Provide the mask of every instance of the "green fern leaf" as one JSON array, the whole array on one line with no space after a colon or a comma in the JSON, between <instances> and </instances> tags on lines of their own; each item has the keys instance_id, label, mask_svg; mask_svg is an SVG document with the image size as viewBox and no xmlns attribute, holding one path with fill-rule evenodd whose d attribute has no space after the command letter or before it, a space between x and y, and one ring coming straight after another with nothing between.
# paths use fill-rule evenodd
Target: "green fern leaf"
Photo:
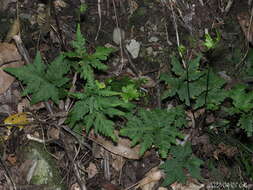
<instances>
[{"instance_id":1,"label":"green fern leaf","mask_svg":"<svg viewBox=\"0 0 253 190\"><path fill-rule=\"evenodd\" d=\"M244 129L247 134L248 137L251 137L253 133L253 117L252 113L248 113L250 114L242 114L237 125L241 127L240 128Z\"/></svg>"},{"instance_id":2,"label":"green fern leaf","mask_svg":"<svg viewBox=\"0 0 253 190\"><path fill-rule=\"evenodd\" d=\"M236 86L231 90L230 91L229 96L233 101L233 105L237 108L241 110L243 112L248 112L253 109L253 92L246 92L246 86L241 84L240 84Z\"/></svg>"},{"instance_id":3,"label":"green fern leaf","mask_svg":"<svg viewBox=\"0 0 253 190\"><path fill-rule=\"evenodd\" d=\"M185 115L181 107L177 107L167 111L163 110L156 109L151 111L141 109L136 116L129 116L128 121L126 126L119 131L121 135L129 137L132 141L132 147L139 143L141 146L140 155L144 155L142 154L153 145L158 148L160 154L164 159L167 155L171 145L176 143L176 138L183 138L183 136L178 129L186 125Z\"/></svg>"},{"instance_id":4,"label":"green fern leaf","mask_svg":"<svg viewBox=\"0 0 253 190\"><path fill-rule=\"evenodd\" d=\"M17 68L7 68L4 70L15 76L25 84L26 86L25 90L23 91L23 95L33 94L32 95L31 103L33 104L42 101L46 101L50 99L57 103L58 103L61 95L61 91L60 86L61 87L69 81L69 79L63 76L69 71L69 67L68 63L64 59L65 56L61 55L55 59L52 63L47 66L43 63L39 52L38 52L35 59L34 63Z\"/></svg>"},{"instance_id":5,"label":"green fern leaf","mask_svg":"<svg viewBox=\"0 0 253 190\"><path fill-rule=\"evenodd\" d=\"M76 51L67 54L68 56L73 57L80 57L80 58L86 55L87 55L86 48L85 49L86 41L84 37L81 32L80 25L79 23L77 26L76 37L77 38L73 41L72 42L72 46L75 50Z\"/></svg>"},{"instance_id":6,"label":"green fern leaf","mask_svg":"<svg viewBox=\"0 0 253 190\"><path fill-rule=\"evenodd\" d=\"M194 105L194 109L197 109L203 106L207 103L207 108L213 110L218 109L218 105L220 105L228 95L222 88L226 82L211 71L209 72L206 70L201 71L199 68L200 56L188 62L188 81L187 78L187 73L186 69L183 69L179 61L173 56L171 65L173 66L172 70L178 77L174 77L171 73L170 75L162 74L160 78L163 81L168 85L169 89L164 92L161 99L164 99L178 95L181 101L182 101L188 106L190 106L190 100L195 103ZM207 75L209 74L208 87L208 92L206 98L207 84ZM189 92L187 91L189 87Z\"/></svg>"},{"instance_id":7,"label":"green fern leaf","mask_svg":"<svg viewBox=\"0 0 253 190\"><path fill-rule=\"evenodd\" d=\"M170 152L173 156L173 158L171 159L166 160L165 163L160 166L160 168L164 170L166 177L164 180L163 185L167 186L175 182L186 183L187 178L185 173L184 170L187 169L187 170L191 176L197 179L202 179L200 173L200 167L204 162L196 157L192 155L191 145L187 142L184 146L178 145L179 146L174 146L172 147Z\"/></svg>"},{"instance_id":8,"label":"green fern leaf","mask_svg":"<svg viewBox=\"0 0 253 190\"><path fill-rule=\"evenodd\" d=\"M106 89L99 89L95 84L93 89L91 86L86 87L85 92L83 96L78 93L77 97L80 99L74 106L71 112L70 112L68 120L66 122L73 127L77 126L81 123L88 134L92 127L94 128L94 132L111 138L112 140L116 141L116 136L114 133L115 124L112 120L113 117L124 117L129 110L134 106L119 99L118 94L105 88Z\"/></svg>"}]
</instances>

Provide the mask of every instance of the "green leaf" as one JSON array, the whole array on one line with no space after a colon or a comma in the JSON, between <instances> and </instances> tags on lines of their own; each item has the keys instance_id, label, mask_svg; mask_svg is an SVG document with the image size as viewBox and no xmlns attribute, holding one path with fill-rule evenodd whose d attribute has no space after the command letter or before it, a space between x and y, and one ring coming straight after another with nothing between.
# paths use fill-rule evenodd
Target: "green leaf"
<instances>
[{"instance_id":1,"label":"green leaf","mask_svg":"<svg viewBox=\"0 0 253 190\"><path fill-rule=\"evenodd\" d=\"M129 137L132 141L132 147L139 143L141 147L140 154L141 156L147 150L153 146L157 147L160 154L162 158L166 157L170 148L172 144L176 144L176 139L184 137L178 129L186 125L185 115L181 107L177 107L170 110L163 110L157 109L149 111L147 110L141 109L136 116L129 115L128 121L125 127L120 130L121 135Z\"/></svg>"},{"instance_id":2,"label":"green leaf","mask_svg":"<svg viewBox=\"0 0 253 190\"><path fill-rule=\"evenodd\" d=\"M185 71L182 66L181 64L175 56L172 56L171 65L172 63L172 71L178 76L182 76L185 72Z\"/></svg>"},{"instance_id":3,"label":"green leaf","mask_svg":"<svg viewBox=\"0 0 253 190\"><path fill-rule=\"evenodd\" d=\"M164 186L167 186L175 182L184 183L186 183L187 178L185 173L184 171L186 168L191 177L198 179L202 179L201 175L200 174L200 167L204 162L196 157L192 155L192 152L190 143L187 143L183 146L179 145L177 146L173 146L171 149L170 153L172 154L173 158L167 160L159 167L164 170L166 176L163 183Z\"/></svg>"},{"instance_id":4,"label":"green leaf","mask_svg":"<svg viewBox=\"0 0 253 190\"><path fill-rule=\"evenodd\" d=\"M93 128L95 133L101 134L101 135L109 137L114 141L117 139L114 133L115 124L112 119L115 117L124 117L129 110L134 106L121 100L120 100L118 92L111 91L106 88L99 89L96 84L92 87L86 86L84 95L79 94L78 92L77 96L80 100L75 104L69 115L69 117L66 122L72 126L74 126L82 124L83 128L86 129L87 134Z\"/></svg>"},{"instance_id":5,"label":"green leaf","mask_svg":"<svg viewBox=\"0 0 253 190\"><path fill-rule=\"evenodd\" d=\"M122 87L122 92L121 96L124 101L127 102L131 101L132 100L138 100L138 99L140 96L140 94L134 84L129 84L129 85Z\"/></svg>"},{"instance_id":6,"label":"green leaf","mask_svg":"<svg viewBox=\"0 0 253 190\"><path fill-rule=\"evenodd\" d=\"M181 63L173 56L171 65L173 66L172 71L177 75L176 77L171 74L161 74L160 79L167 84L169 89L165 90L162 96L163 100L169 97L173 97L177 94L181 101L185 103L185 105L190 106L190 100L194 105L194 109L197 109L205 105L205 99L207 100L206 105L207 109L213 110L218 109L218 107L225 99L228 95L223 88L225 81L219 77L211 71L209 72L206 70L201 71L199 68L199 63L201 58L200 56L188 62L188 81L187 78L187 74L186 69L182 68ZM207 76L209 73L208 86L207 90ZM205 92L208 90L208 93Z\"/></svg>"},{"instance_id":7,"label":"green leaf","mask_svg":"<svg viewBox=\"0 0 253 190\"><path fill-rule=\"evenodd\" d=\"M233 101L233 105L237 108L244 112L249 112L253 107L253 92L246 92L246 86L241 84L240 84L236 86L229 92L229 96Z\"/></svg>"},{"instance_id":8,"label":"green leaf","mask_svg":"<svg viewBox=\"0 0 253 190\"><path fill-rule=\"evenodd\" d=\"M84 37L81 32L80 25L79 23L77 26L76 37L76 39L72 42L72 46L75 50L75 54L79 56L76 57L80 57L80 58L86 55L87 55L86 48L85 49L86 41ZM73 54L68 54L71 55Z\"/></svg>"},{"instance_id":9,"label":"green leaf","mask_svg":"<svg viewBox=\"0 0 253 190\"><path fill-rule=\"evenodd\" d=\"M25 84L26 86L25 90L23 91L23 95L33 94L32 95L31 103L33 104L42 101L46 101L50 99L57 103L59 102L60 96L61 87L70 80L64 76L69 71L69 67L68 62L64 61L64 57L61 55L55 59L52 63L47 66L43 63L39 51L36 56L35 60L33 64L29 64L22 67L16 68L7 68L4 70L15 76Z\"/></svg>"},{"instance_id":10,"label":"green leaf","mask_svg":"<svg viewBox=\"0 0 253 190\"><path fill-rule=\"evenodd\" d=\"M244 129L247 134L248 137L251 137L253 133L253 117L252 113L248 114L242 114L239 120L238 125L239 127L240 125L240 128Z\"/></svg>"}]
</instances>

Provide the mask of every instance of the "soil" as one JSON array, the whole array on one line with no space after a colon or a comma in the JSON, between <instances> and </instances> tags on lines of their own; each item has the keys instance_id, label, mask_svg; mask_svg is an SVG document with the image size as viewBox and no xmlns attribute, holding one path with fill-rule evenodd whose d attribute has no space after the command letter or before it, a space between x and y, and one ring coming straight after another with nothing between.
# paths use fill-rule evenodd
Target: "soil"
<instances>
[{"instance_id":1,"label":"soil","mask_svg":"<svg viewBox=\"0 0 253 190\"><path fill-rule=\"evenodd\" d=\"M217 72L225 72L234 83L241 81L250 64L244 61L252 42L248 40L238 20L238 15L245 13L250 15L250 7L247 1L234 1L230 9L226 9L228 1L219 0L205 1L203 6L200 0L167 1L151 0L107 0L101 1L86 0L87 9L84 13L80 13L80 0L65 1L61 0L39 0L35 1L19 0L18 11L21 29L21 38L31 58L35 57L37 51L39 51L46 63L50 63L60 52L71 50L71 41L75 39L77 23L80 23L81 31L87 41L87 51L94 52L96 46L112 46L118 50L105 62L109 67L109 71L101 76L97 76L98 79L105 79L111 77L120 78L124 76L136 77L140 74L149 78L152 84L146 88L148 99L139 101L138 105L147 108L166 107L165 103L160 104L157 95L160 89L163 90L164 86L157 87L156 83L161 73L170 71L170 64L171 56L178 53L178 42L186 47L187 50L183 58L187 61L201 54L203 54L202 63L204 68L206 61ZM88 148L82 148L75 161L79 163L88 190L106 189L107 190L124 189L140 181L148 171L162 162L155 150L149 151L141 160L127 160L121 168L113 167L110 161L111 176L109 178L104 175L102 157L96 158ZM214 152L222 154L218 143L211 143L212 139L200 141L201 137L208 135L199 130L195 130L196 137L193 152L206 162L202 169L203 179L202 183L207 184L213 181L222 180L238 181L239 176L245 183L253 183L250 178L237 172L239 167L233 158L228 158L224 153L220 161L214 158ZM6 36L16 17L16 0L5 0L7 5L0 10L0 38L2 42L6 40ZM130 40L135 39L141 46L138 57L134 59L124 49L121 53L121 46L113 41L113 32L115 28L121 28L124 32L125 36L121 44L123 48ZM65 184L70 188L77 182L72 170L68 165L69 161L66 155L58 162ZM218 31L221 35L221 39L217 47L212 51L207 51L203 45L205 32L215 37ZM21 140L16 136L4 146L8 149L7 154L14 154ZM48 148L51 153L60 155L64 150L59 140L51 144ZM91 162L95 164L98 171L95 175L89 178L83 170L87 169ZM7 182L4 176L4 169L0 165L0 189L6 187ZM11 104L12 112L17 112L17 106L20 100L0 104ZM46 109L39 110L37 115L48 115ZM161 179L153 189L157 189L163 183ZM21 91L17 84L10 88ZM214 160L211 172L209 160ZM92 146L92 141L87 140L88 145ZM6 161L9 168L14 167ZM224 165L223 161L230 163ZM119 60L124 59L124 64ZM76 83L81 84L82 80Z\"/></svg>"}]
</instances>

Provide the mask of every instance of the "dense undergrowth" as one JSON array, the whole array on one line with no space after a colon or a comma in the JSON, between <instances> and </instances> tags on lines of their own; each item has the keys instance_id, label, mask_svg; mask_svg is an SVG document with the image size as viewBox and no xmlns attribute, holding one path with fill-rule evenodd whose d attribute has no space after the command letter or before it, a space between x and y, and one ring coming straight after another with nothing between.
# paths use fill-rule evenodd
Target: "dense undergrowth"
<instances>
[{"instance_id":1,"label":"dense undergrowth","mask_svg":"<svg viewBox=\"0 0 253 190\"><path fill-rule=\"evenodd\" d=\"M186 175L184 171L186 169L191 176L201 180L200 168L204 162L192 154L191 144L179 145L177 140L184 140L183 129L187 128L187 118L185 110L195 111L201 108L205 108L205 113L223 113L224 117L219 117L219 122L215 121L205 127L215 128L218 135L230 134L223 130L229 131L234 129L235 125L240 129L240 133L245 133L248 138L252 137L253 129L253 92L249 90L245 84L240 84L228 90L225 90L226 81L220 77L208 67L201 67L201 55L189 61L186 68L182 66L180 57L172 56L171 61L171 72L162 74L160 78L160 82L165 84L166 88L162 96L163 102L168 102L173 99L177 99L177 106L170 108L148 110L140 107L135 104L138 99L145 95L140 91L140 86L143 82L138 81L128 78L125 79L124 83L117 84L117 79L111 79L109 81L98 81L95 77L98 71L107 71L107 66L103 63L115 49L102 47L97 47L94 53L88 53L85 39L80 31L80 27L77 26L76 40L72 43L73 51L60 54L54 61L47 65L43 63L40 53L38 52L33 64L27 65L20 68L8 68L4 70L15 76L26 85L23 95L32 94L31 102L34 103L51 100L58 105L59 100L64 100L68 97L76 100L68 116L66 122L72 130L80 134L84 129L88 134L93 128L95 133L108 137L113 141L117 142L116 130L120 129L120 135L131 138L132 146L139 144L141 145L140 155L142 155L150 148L155 147L158 151L161 157L165 162L160 166L167 175L163 185L168 185L176 181L182 182L186 182ZM250 164L250 148L246 148L242 150L243 156L239 157L241 161L240 162L247 176L252 178L252 172L253 168ZM78 92L69 92L71 85L71 77L73 73L77 73L78 77L82 82L82 86L80 86ZM209 35L206 41L206 45L210 50L215 43ZM118 126L116 121L126 121L123 126ZM237 119L230 122L232 117ZM240 146L248 146L241 143Z\"/></svg>"}]
</instances>

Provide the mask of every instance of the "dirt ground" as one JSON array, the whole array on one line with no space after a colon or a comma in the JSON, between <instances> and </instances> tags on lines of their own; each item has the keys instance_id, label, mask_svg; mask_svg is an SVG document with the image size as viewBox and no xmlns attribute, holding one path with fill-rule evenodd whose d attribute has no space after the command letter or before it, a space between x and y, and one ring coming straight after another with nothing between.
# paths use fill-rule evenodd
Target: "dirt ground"
<instances>
[{"instance_id":1,"label":"dirt ground","mask_svg":"<svg viewBox=\"0 0 253 190\"><path fill-rule=\"evenodd\" d=\"M88 52L93 52L96 46L108 46L113 47L117 50L105 63L110 67L108 72L96 76L99 81L112 77L120 79L125 76L134 77L144 76L148 77L150 84L146 88L148 98L140 100L137 105L147 108L167 107L166 103L161 103L158 97L159 91L165 88L162 83L158 88L157 85L160 74L170 70L171 55L178 53L178 45L183 44L186 49L185 60L189 60L200 54L203 54L203 68L206 61L217 72L226 72L226 76L230 76L232 86L239 81L243 81L244 72L248 67L243 61L252 45L252 30L249 29L252 18L250 14L251 7L246 0L239 1L225 0L183 0L179 1L169 0L102 0L98 1L88 0L38 0L34 1L24 0L19 0L17 10L17 0L3 0L0 4L0 38L2 42L15 43L9 38L11 26L15 33L19 33L31 61L35 56L37 51L40 52L45 63L50 63L61 52L71 50L71 42L76 38L76 25L80 22L81 32L85 37ZM74 160L82 174L80 178L84 180L88 190L103 189L107 190L144 188L133 185L141 181L150 170L160 165L163 161L154 149L147 152L142 158L137 160L124 158L114 154L98 145L91 139L85 138L85 142L88 146L75 147L78 151L73 149ZM192 131L193 153L202 159L205 163L201 170L203 181L193 183L205 185L218 180L242 181L248 184L252 184L250 177L242 174L233 153L231 157L225 155L220 159L215 159L214 153L221 154L222 148L220 142L224 142L221 136L218 141L214 134L207 134L200 129ZM49 127L42 124L39 129L28 130L24 132L18 130L12 131L12 135L1 146L2 165L0 165L0 189L11 189L11 183L6 175L11 176L17 182L17 189L43 189L43 187L28 186L24 183L18 184L23 179L21 165L17 152L20 146L24 146L27 142L26 135L38 131L47 135L52 132ZM73 142L76 138L64 130L64 135L51 143L47 143L47 150L57 158L57 165L67 189L79 189L78 182L71 160L64 145L64 141ZM19 82L15 81L8 89L0 95L0 120L2 121L10 114L17 113L24 99L20 94L23 87ZM203 44L205 32L215 37L218 30L222 36L217 48L212 53L206 54ZM135 39L140 45L140 50L137 57L133 58L125 49L126 44ZM30 109L41 119L48 119L50 114L44 105L40 104ZM115 43L114 34L116 28L121 28L122 39L119 43ZM155 183L150 190L161 189L162 178ZM105 170L105 158L109 158L109 175ZM81 3L87 5L87 9L83 14L80 10ZM210 160L214 160L215 165L212 171L208 169L211 164ZM18 17L20 30L14 29ZM180 189L176 185L166 188L168 189ZM83 81L77 79L77 86L81 85ZM56 121L47 120L51 126ZM194 189L188 186L181 189ZM195 189L204 189L202 185ZM59 111L58 107L53 110ZM232 142L229 146L234 147ZM240 135L239 139L244 139ZM201 127L205 127L205 123Z\"/></svg>"}]
</instances>

